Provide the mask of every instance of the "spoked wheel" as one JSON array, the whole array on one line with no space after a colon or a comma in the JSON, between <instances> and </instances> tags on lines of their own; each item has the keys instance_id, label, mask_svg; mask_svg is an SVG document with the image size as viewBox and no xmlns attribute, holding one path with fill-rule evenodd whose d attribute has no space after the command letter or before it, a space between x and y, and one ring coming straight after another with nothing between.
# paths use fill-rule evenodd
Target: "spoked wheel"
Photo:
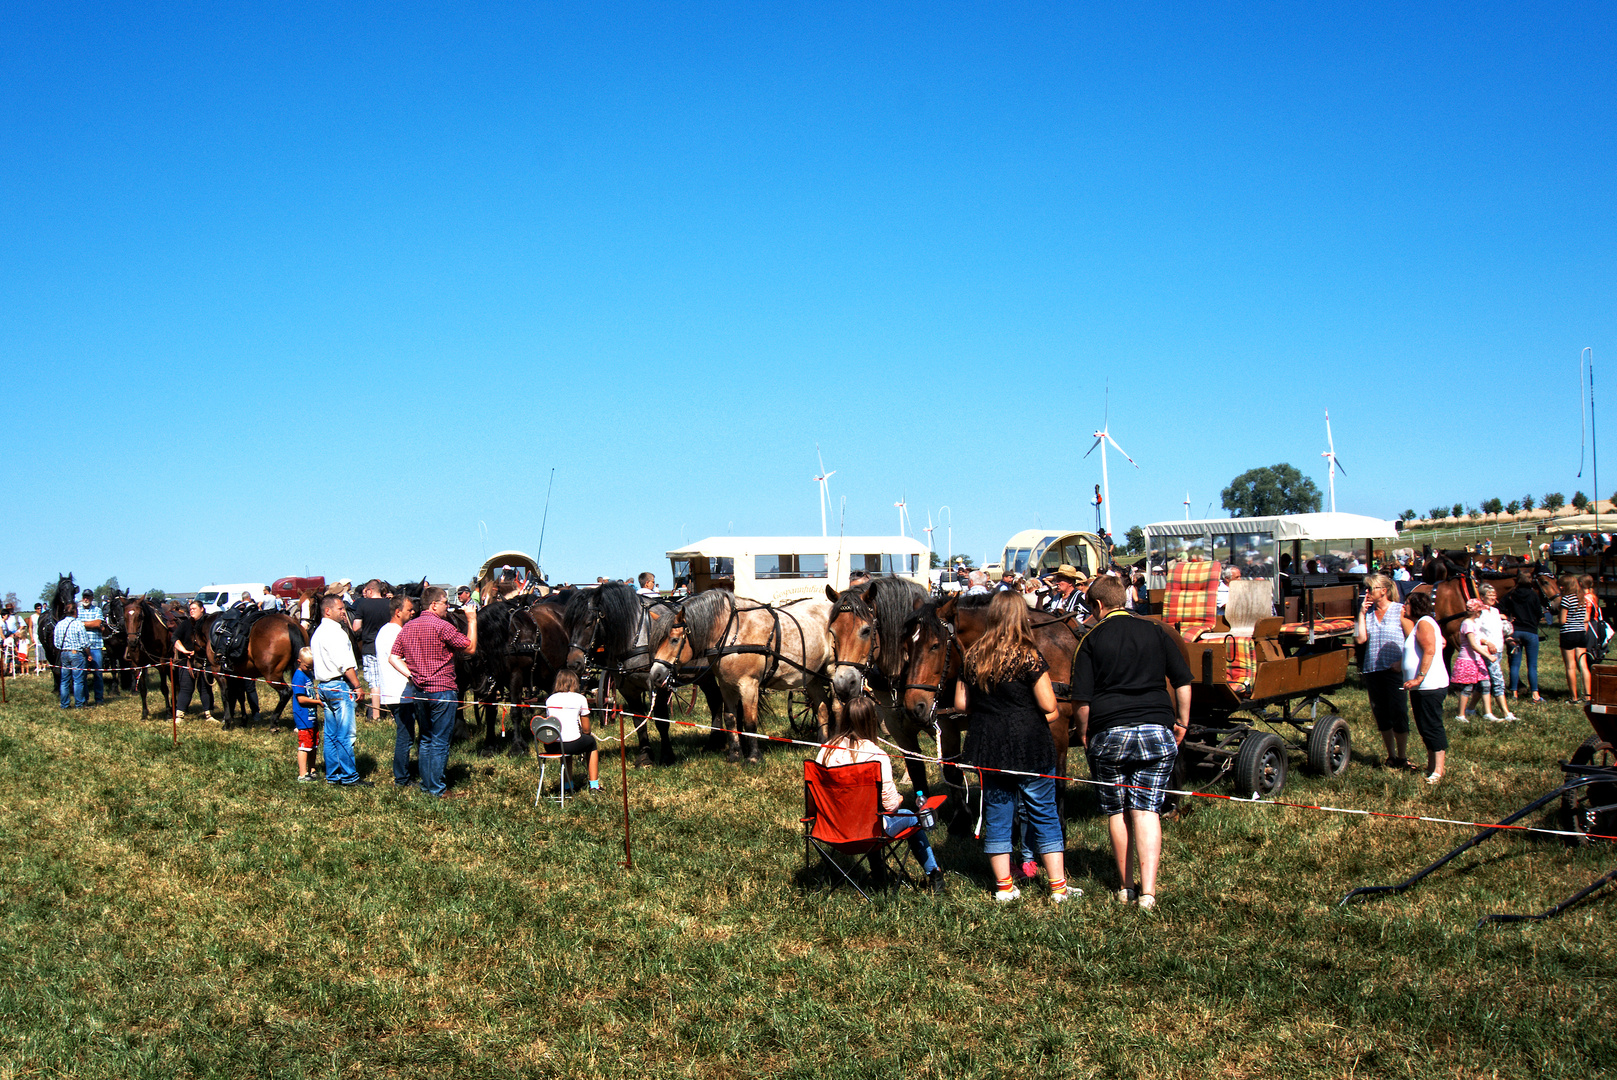
<instances>
[{"instance_id":1,"label":"spoked wheel","mask_svg":"<svg viewBox=\"0 0 1617 1080\"><path fill-rule=\"evenodd\" d=\"M1306 754L1308 766L1312 771L1327 777L1340 776L1347 768L1351 759L1351 735L1347 722L1338 715L1329 714L1315 720L1307 737Z\"/></svg>"},{"instance_id":2,"label":"spoked wheel","mask_svg":"<svg viewBox=\"0 0 1617 1080\"><path fill-rule=\"evenodd\" d=\"M1255 793L1261 796L1271 796L1279 793L1284 787L1288 769L1286 746L1277 734L1254 732L1242 741L1237 754L1234 769L1234 784L1237 794L1247 796Z\"/></svg>"},{"instance_id":3,"label":"spoked wheel","mask_svg":"<svg viewBox=\"0 0 1617 1080\"><path fill-rule=\"evenodd\" d=\"M801 691L789 690L786 695L787 720L792 737L797 738L818 737L818 719L807 698Z\"/></svg>"},{"instance_id":4,"label":"spoked wheel","mask_svg":"<svg viewBox=\"0 0 1617 1080\"><path fill-rule=\"evenodd\" d=\"M1561 816L1564 828L1580 833L1568 841L1576 847L1589 844L1594 836L1605 837L1617 835L1617 782L1600 782L1586 785L1562 796ZM1574 765L1592 765L1610 767L1617 765L1617 755L1609 743L1595 735L1589 737L1574 754L1570 763Z\"/></svg>"}]
</instances>

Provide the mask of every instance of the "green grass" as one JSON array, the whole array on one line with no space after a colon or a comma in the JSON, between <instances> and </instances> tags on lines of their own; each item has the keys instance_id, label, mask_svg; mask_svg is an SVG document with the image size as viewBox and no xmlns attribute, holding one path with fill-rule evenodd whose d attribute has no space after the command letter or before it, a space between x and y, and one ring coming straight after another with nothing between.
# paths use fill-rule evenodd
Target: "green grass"
<instances>
[{"instance_id":1,"label":"green grass","mask_svg":"<svg viewBox=\"0 0 1617 1080\"><path fill-rule=\"evenodd\" d=\"M700 734L680 734L678 767L630 774L635 869L624 870L616 758L605 771L612 798L533 806L535 765L455 750L450 771L470 797L434 805L388 787L391 731L361 722L360 755L378 788L347 792L294 783L291 735L186 723L176 750L166 722L141 722L135 698L85 713L58 713L38 680L21 680L0 717L0 1076L412 1076L1515 1076L1588 1077L1615 1069L1613 901L1598 898L1545 925L1471 929L1482 912L1539 910L1602 873L1615 853L1513 837L1492 840L1410 894L1338 910L1334 902L1354 885L1394 881L1467 835L1435 826L1203 800L1169 826L1159 911L1113 907L1104 827L1079 796L1069 827L1070 876L1089 895L1056 909L1035 889L1003 909L986 900L986 861L971 838L934 834L953 885L949 896L825 894L800 882L801 754L772 749L762 771L742 771L700 751ZM1365 763L1379 752L1360 692L1341 695L1361 758L1336 782L1293 772L1287 799L1464 818L1493 818L1550 786L1588 727L1570 705L1519 706L1519 725L1451 725L1450 778L1436 789Z\"/></svg>"}]
</instances>

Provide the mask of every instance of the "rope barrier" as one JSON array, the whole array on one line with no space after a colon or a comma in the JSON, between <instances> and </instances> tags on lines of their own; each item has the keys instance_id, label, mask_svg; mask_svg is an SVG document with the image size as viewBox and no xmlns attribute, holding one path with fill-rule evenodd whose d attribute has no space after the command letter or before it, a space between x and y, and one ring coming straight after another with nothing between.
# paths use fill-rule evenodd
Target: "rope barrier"
<instances>
[{"instance_id":1,"label":"rope barrier","mask_svg":"<svg viewBox=\"0 0 1617 1080\"><path fill-rule=\"evenodd\" d=\"M1617 836L1522 825L1506 825L1440 817L1259 798L1255 792L1252 797L1167 788L1164 793L1183 797L1210 799L1243 806L1263 806L1432 824L1443 826L1508 831L1558 837L1617 841ZM722 730L741 737L820 751L833 747L829 744L722 727L718 725L630 712L612 705L591 707L589 713L600 713L609 721L615 714L620 720L620 734L597 736L599 742L609 744L615 740L620 744L620 756L626 753L627 733L639 734L647 729L647 722L656 721L707 732ZM1142 786L1098 781L1086 778L970 765L906 750L881 737L877 741L894 750L888 756L940 767L951 766L967 772L994 773L1028 779L1046 778L1099 788L1108 787L1118 790L1149 790ZM544 704L483 702L473 698L471 705L489 704L511 708L544 709ZM256 682L261 677L212 672L213 676ZM106 668L102 671L138 671L144 668ZM628 719L639 721L626 729L621 721ZM177 712L175 718L175 745L178 745ZM400 703L430 699L401 698ZM173 664L169 660L171 684ZM276 682L264 679L272 687ZM625 794L627 798L625 765Z\"/></svg>"}]
</instances>

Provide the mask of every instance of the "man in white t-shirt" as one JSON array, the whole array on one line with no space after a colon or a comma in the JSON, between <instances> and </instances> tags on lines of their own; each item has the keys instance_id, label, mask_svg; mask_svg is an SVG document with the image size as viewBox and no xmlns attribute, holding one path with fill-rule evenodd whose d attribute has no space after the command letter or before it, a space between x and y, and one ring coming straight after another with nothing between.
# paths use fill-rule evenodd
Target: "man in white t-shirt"
<instances>
[{"instance_id":1,"label":"man in white t-shirt","mask_svg":"<svg viewBox=\"0 0 1617 1080\"><path fill-rule=\"evenodd\" d=\"M659 594L656 589L655 575L650 572L642 572L638 577L638 585L637 594L642 597L657 599Z\"/></svg>"},{"instance_id":2,"label":"man in white t-shirt","mask_svg":"<svg viewBox=\"0 0 1617 1080\"><path fill-rule=\"evenodd\" d=\"M326 596L322 604L322 621L313 633L310 646L314 656L314 675L320 699L326 708L323 744L327 783L342 787L371 786L371 782L360 779L354 759L355 703L361 691L346 609L340 596Z\"/></svg>"},{"instance_id":3,"label":"man in white t-shirt","mask_svg":"<svg viewBox=\"0 0 1617 1080\"><path fill-rule=\"evenodd\" d=\"M405 787L414 783L419 767L412 768L410 761L412 751L419 745L420 732L413 701L403 700L408 679L390 663L382 662L377 667L377 684L374 688L381 708L391 713L396 725L393 772L395 786ZM403 626L415 615L414 600L408 596L395 596L391 601L391 619L378 631L375 641L375 654L378 658L391 656L394 644Z\"/></svg>"}]
</instances>

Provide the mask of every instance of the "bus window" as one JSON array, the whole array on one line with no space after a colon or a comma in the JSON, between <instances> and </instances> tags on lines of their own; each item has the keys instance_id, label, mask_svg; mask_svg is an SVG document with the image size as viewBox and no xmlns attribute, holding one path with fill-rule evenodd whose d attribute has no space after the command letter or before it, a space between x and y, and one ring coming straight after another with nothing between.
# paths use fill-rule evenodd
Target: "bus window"
<instances>
[{"instance_id":1,"label":"bus window","mask_svg":"<svg viewBox=\"0 0 1617 1080\"><path fill-rule=\"evenodd\" d=\"M823 553L804 554L759 555L755 557L755 571L757 579L827 578L826 557Z\"/></svg>"}]
</instances>

